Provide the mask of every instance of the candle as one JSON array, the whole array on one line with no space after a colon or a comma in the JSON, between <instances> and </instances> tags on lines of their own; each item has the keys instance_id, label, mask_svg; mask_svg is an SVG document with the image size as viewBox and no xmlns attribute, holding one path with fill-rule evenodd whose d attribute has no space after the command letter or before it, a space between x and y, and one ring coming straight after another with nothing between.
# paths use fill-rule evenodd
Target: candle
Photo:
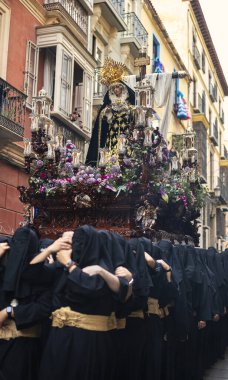
<instances>
[{"instance_id":1,"label":"candle","mask_svg":"<svg viewBox=\"0 0 228 380\"><path fill-rule=\"evenodd\" d=\"M106 166L108 158L108 149L106 148L101 148L99 149L100 157L99 162L99 166L102 167Z\"/></svg>"},{"instance_id":2,"label":"candle","mask_svg":"<svg viewBox=\"0 0 228 380\"><path fill-rule=\"evenodd\" d=\"M48 144L48 148L47 157L49 159L54 159L54 151L55 145L53 141L49 141L51 142L48 142L47 146Z\"/></svg>"},{"instance_id":3,"label":"candle","mask_svg":"<svg viewBox=\"0 0 228 380\"><path fill-rule=\"evenodd\" d=\"M80 162L81 152L77 149L73 149L72 154L72 161L73 167L77 168L78 167L80 166Z\"/></svg>"},{"instance_id":4,"label":"candle","mask_svg":"<svg viewBox=\"0 0 228 380\"><path fill-rule=\"evenodd\" d=\"M56 148L60 149L61 148L63 147L63 135L59 133L56 137Z\"/></svg>"},{"instance_id":5,"label":"candle","mask_svg":"<svg viewBox=\"0 0 228 380\"><path fill-rule=\"evenodd\" d=\"M138 131L139 130L135 129L133 131L133 139L136 140L138 139Z\"/></svg>"},{"instance_id":6,"label":"candle","mask_svg":"<svg viewBox=\"0 0 228 380\"><path fill-rule=\"evenodd\" d=\"M52 139L54 136L54 126L51 122L48 126L47 131L47 135Z\"/></svg>"},{"instance_id":7,"label":"candle","mask_svg":"<svg viewBox=\"0 0 228 380\"><path fill-rule=\"evenodd\" d=\"M39 130L38 117L36 116L32 118L31 121L31 131L33 132L37 132Z\"/></svg>"},{"instance_id":8,"label":"candle","mask_svg":"<svg viewBox=\"0 0 228 380\"><path fill-rule=\"evenodd\" d=\"M121 134L118 139L118 153L120 154L124 154L126 150L125 144L126 142L126 138L124 134Z\"/></svg>"},{"instance_id":9,"label":"candle","mask_svg":"<svg viewBox=\"0 0 228 380\"><path fill-rule=\"evenodd\" d=\"M32 148L30 139L25 138L24 141L24 151L23 153L25 157L29 157L30 156L32 152Z\"/></svg>"},{"instance_id":10,"label":"candle","mask_svg":"<svg viewBox=\"0 0 228 380\"><path fill-rule=\"evenodd\" d=\"M149 147L152 146L152 133L153 133L151 129L149 128L145 128L145 132L144 145L145 146Z\"/></svg>"},{"instance_id":11,"label":"candle","mask_svg":"<svg viewBox=\"0 0 228 380\"><path fill-rule=\"evenodd\" d=\"M153 117L149 116L147 119L147 125L149 128L153 128Z\"/></svg>"},{"instance_id":12,"label":"candle","mask_svg":"<svg viewBox=\"0 0 228 380\"><path fill-rule=\"evenodd\" d=\"M146 111L140 108L138 109L137 110L137 119L136 124L139 125L144 125L145 121L145 117Z\"/></svg>"}]
</instances>

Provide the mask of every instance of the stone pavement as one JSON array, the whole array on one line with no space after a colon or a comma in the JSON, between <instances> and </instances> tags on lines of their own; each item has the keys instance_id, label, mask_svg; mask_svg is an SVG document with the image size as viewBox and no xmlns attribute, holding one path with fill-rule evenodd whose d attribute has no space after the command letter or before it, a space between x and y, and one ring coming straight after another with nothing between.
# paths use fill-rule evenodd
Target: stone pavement
<instances>
[{"instance_id":1,"label":"stone pavement","mask_svg":"<svg viewBox=\"0 0 228 380\"><path fill-rule=\"evenodd\" d=\"M205 375L204 380L228 380L228 351L226 351L225 360L221 360L217 361L213 367L211 369L207 371Z\"/></svg>"}]
</instances>

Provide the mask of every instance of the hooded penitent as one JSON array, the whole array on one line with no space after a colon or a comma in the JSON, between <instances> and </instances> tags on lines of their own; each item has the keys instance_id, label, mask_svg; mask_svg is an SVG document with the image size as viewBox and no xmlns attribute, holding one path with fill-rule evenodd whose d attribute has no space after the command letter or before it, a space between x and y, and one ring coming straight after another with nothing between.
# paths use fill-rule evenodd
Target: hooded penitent
<instances>
[{"instance_id":1,"label":"hooded penitent","mask_svg":"<svg viewBox=\"0 0 228 380\"><path fill-rule=\"evenodd\" d=\"M23 279L23 272L27 264L31 261L32 257L36 255L39 251L39 240L37 235L35 231L28 227L23 227L16 230L15 234L13 235L10 252L9 252L7 261L7 265L4 276L4 281L3 288L5 292L10 293L16 298L25 298L31 294L31 287L29 283Z\"/></svg>"}]
</instances>

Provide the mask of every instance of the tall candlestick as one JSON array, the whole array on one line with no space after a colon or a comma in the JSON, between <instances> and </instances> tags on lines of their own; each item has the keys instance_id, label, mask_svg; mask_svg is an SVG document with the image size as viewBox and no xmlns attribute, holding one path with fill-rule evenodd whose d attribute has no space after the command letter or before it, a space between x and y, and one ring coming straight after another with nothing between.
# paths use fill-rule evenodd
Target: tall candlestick
<instances>
[{"instance_id":1,"label":"tall candlestick","mask_svg":"<svg viewBox=\"0 0 228 380\"><path fill-rule=\"evenodd\" d=\"M30 139L25 138L24 141L24 151L23 153L25 157L29 157L30 156L32 152L32 148Z\"/></svg>"},{"instance_id":2,"label":"tall candlestick","mask_svg":"<svg viewBox=\"0 0 228 380\"><path fill-rule=\"evenodd\" d=\"M37 132L39 130L38 117L36 116L32 118L31 121L31 131L33 132Z\"/></svg>"},{"instance_id":3,"label":"tall candlestick","mask_svg":"<svg viewBox=\"0 0 228 380\"><path fill-rule=\"evenodd\" d=\"M147 119L147 125L149 128L153 128L153 117L149 116Z\"/></svg>"},{"instance_id":4,"label":"tall candlestick","mask_svg":"<svg viewBox=\"0 0 228 380\"><path fill-rule=\"evenodd\" d=\"M138 131L139 130L135 129L133 131L133 139L136 141L138 138Z\"/></svg>"},{"instance_id":5,"label":"tall candlestick","mask_svg":"<svg viewBox=\"0 0 228 380\"><path fill-rule=\"evenodd\" d=\"M99 151L100 155L99 166L102 167L106 166L108 158L108 152L107 148L100 148Z\"/></svg>"},{"instance_id":6,"label":"tall candlestick","mask_svg":"<svg viewBox=\"0 0 228 380\"><path fill-rule=\"evenodd\" d=\"M63 135L59 133L56 137L56 148L60 149L61 148L63 147Z\"/></svg>"},{"instance_id":7,"label":"tall candlestick","mask_svg":"<svg viewBox=\"0 0 228 380\"><path fill-rule=\"evenodd\" d=\"M49 141L51 142L48 142L47 146L48 144L48 148L47 157L49 159L54 159L54 151L55 145L53 141Z\"/></svg>"},{"instance_id":8,"label":"tall candlestick","mask_svg":"<svg viewBox=\"0 0 228 380\"><path fill-rule=\"evenodd\" d=\"M144 142L144 146L150 147L151 145L152 147L152 133L153 133L151 129L149 128L145 128L145 132L144 130L145 135Z\"/></svg>"},{"instance_id":9,"label":"tall candlestick","mask_svg":"<svg viewBox=\"0 0 228 380\"><path fill-rule=\"evenodd\" d=\"M126 141L126 136L123 134L121 134L118 139L118 153L123 154L125 153L126 149L125 145Z\"/></svg>"},{"instance_id":10,"label":"tall candlestick","mask_svg":"<svg viewBox=\"0 0 228 380\"><path fill-rule=\"evenodd\" d=\"M80 166L80 162L81 152L77 149L73 149L72 156L72 163L74 168L78 168Z\"/></svg>"}]
</instances>

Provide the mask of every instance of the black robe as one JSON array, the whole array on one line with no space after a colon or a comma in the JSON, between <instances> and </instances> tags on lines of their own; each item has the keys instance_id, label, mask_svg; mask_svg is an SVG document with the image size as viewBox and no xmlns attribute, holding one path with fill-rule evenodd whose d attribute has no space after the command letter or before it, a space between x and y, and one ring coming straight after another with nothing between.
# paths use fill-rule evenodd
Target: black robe
<instances>
[{"instance_id":1,"label":"black robe","mask_svg":"<svg viewBox=\"0 0 228 380\"><path fill-rule=\"evenodd\" d=\"M37 254L39 250L39 241L34 231L24 227L16 231L13 237L10 251L7 256L7 262L0 280L0 293L1 309L9 306L12 299L16 298L19 304L14 309L14 320L18 330L29 328L42 323L50 315L51 309L51 300L50 293L47 288L43 285L41 279L35 278L26 273L26 268L33 255ZM19 337L14 339L6 340L0 340L0 378L8 380L35 380L37 377L41 353L40 339L38 337L30 338Z\"/></svg>"},{"instance_id":2,"label":"black robe","mask_svg":"<svg viewBox=\"0 0 228 380\"><path fill-rule=\"evenodd\" d=\"M114 270L108 254L102 246L98 232L88 225L77 229L73 237L73 251L72 256L73 260L77 262L77 267L70 274L60 267L57 270L56 282L53 293L53 309L69 306L71 310L84 314L110 316L115 310L116 298L125 299L128 289L128 282L120 277L121 288L119 294L112 293L102 278L98 275L90 276L81 270L88 265L100 265L111 272ZM91 380L98 379L100 380L115 379L116 363L116 352L113 343L112 331L103 332L86 330L81 328L64 326L64 328L52 327L50 333L46 347L43 354L39 378L42 380Z\"/></svg>"}]
</instances>

